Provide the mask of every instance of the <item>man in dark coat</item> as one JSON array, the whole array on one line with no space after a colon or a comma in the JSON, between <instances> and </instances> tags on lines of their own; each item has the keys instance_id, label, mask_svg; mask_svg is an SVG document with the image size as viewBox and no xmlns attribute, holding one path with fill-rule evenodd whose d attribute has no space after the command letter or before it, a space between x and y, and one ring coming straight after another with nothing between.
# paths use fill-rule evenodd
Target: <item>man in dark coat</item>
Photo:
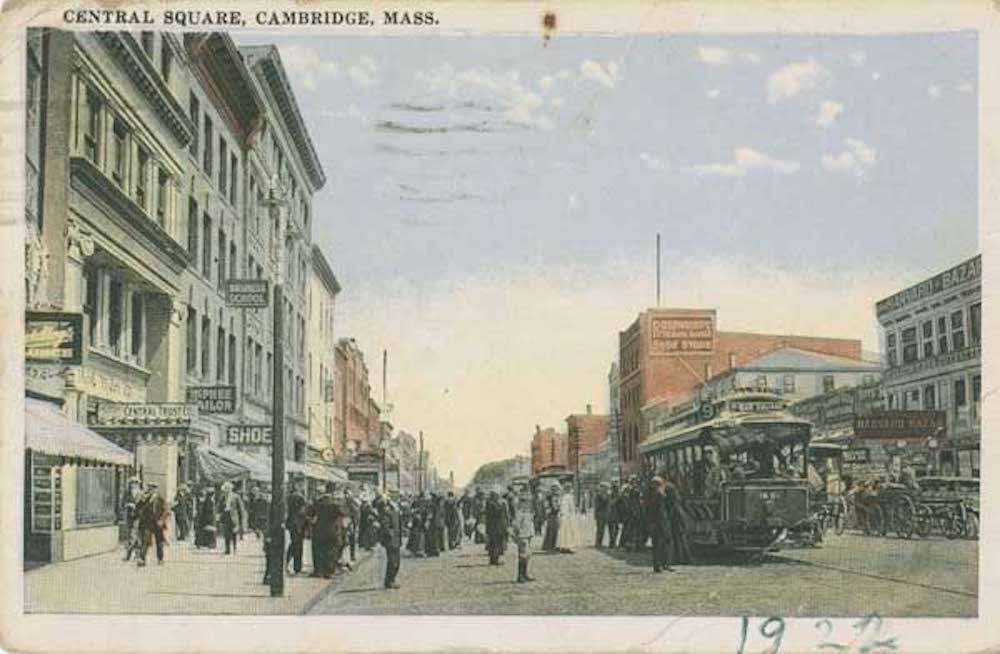
<instances>
[{"instance_id":1,"label":"man in dark coat","mask_svg":"<svg viewBox=\"0 0 1000 654\"><path fill-rule=\"evenodd\" d=\"M608 503L609 504L607 525L609 538L609 548L616 548L618 544L618 538L621 521L621 498L617 482L611 484L611 488Z\"/></svg>"},{"instance_id":2,"label":"man in dark coat","mask_svg":"<svg viewBox=\"0 0 1000 654\"><path fill-rule=\"evenodd\" d=\"M178 488L173 505L173 512L175 527L175 538L179 541L186 540L191 528L191 524L194 512L193 510L191 494L186 484L181 484Z\"/></svg>"},{"instance_id":3,"label":"man in dark coat","mask_svg":"<svg viewBox=\"0 0 1000 654\"><path fill-rule=\"evenodd\" d=\"M269 501L267 495L260 488L254 487L251 490L248 510L249 512L249 528L254 532L258 539L262 539L262 534L267 530L269 518Z\"/></svg>"},{"instance_id":4,"label":"man in dark coat","mask_svg":"<svg viewBox=\"0 0 1000 654\"><path fill-rule=\"evenodd\" d=\"M166 523L169 516L169 511L165 501L158 493L156 484L149 484L144 495L137 503L141 548L138 566L145 566L147 553L151 544L155 539L157 563L163 565Z\"/></svg>"},{"instance_id":5,"label":"man in dark coat","mask_svg":"<svg viewBox=\"0 0 1000 654\"><path fill-rule=\"evenodd\" d=\"M554 485L548 493L545 499L544 510L546 519L545 526L545 533L543 541L542 549L547 552L553 553L557 552L558 535L560 522L561 504L561 492L558 485Z\"/></svg>"},{"instance_id":6,"label":"man in dark coat","mask_svg":"<svg viewBox=\"0 0 1000 654\"><path fill-rule=\"evenodd\" d=\"M215 549L217 536L217 507L215 498L214 489L209 487L203 491L203 495L199 501L196 519L195 544L197 548L205 547L211 549Z\"/></svg>"},{"instance_id":7,"label":"man in dark coat","mask_svg":"<svg viewBox=\"0 0 1000 654\"><path fill-rule=\"evenodd\" d=\"M485 511L486 533L486 544L490 565L501 565L500 557L503 552L507 536L509 523L507 503L500 497L498 492L492 491L487 501Z\"/></svg>"},{"instance_id":8,"label":"man in dark coat","mask_svg":"<svg viewBox=\"0 0 1000 654\"><path fill-rule=\"evenodd\" d=\"M685 525L681 507L681 498L676 486L666 479L663 486L666 523L669 530L670 545L669 562L673 564L689 564L693 562L694 558L687 538Z\"/></svg>"},{"instance_id":9,"label":"man in dark coat","mask_svg":"<svg viewBox=\"0 0 1000 654\"><path fill-rule=\"evenodd\" d=\"M436 557L440 556L440 551L441 529L439 525L443 526L443 515L438 501L439 498L435 492L428 500L428 511L426 523L425 552L428 557Z\"/></svg>"},{"instance_id":10,"label":"man in dark coat","mask_svg":"<svg viewBox=\"0 0 1000 654\"><path fill-rule=\"evenodd\" d=\"M407 548L413 556L420 558L424 558L426 519L426 503L422 497L415 497L411 506L409 539L407 544Z\"/></svg>"},{"instance_id":11,"label":"man in dark coat","mask_svg":"<svg viewBox=\"0 0 1000 654\"><path fill-rule=\"evenodd\" d=\"M644 508L646 515L646 520L652 540L652 560L654 573L659 573L664 569L670 570L669 566L671 545L670 530L667 520L666 501L664 491L664 480L657 476L652 479L649 491L645 497Z\"/></svg>"},{"instance_id":12,"label":"man in dark coat","mask_svg":"<svg viewBox=\"0 0 1000 654\"><path fill-rule=\"evenodd\" d=\"M342 509L347 517L346 534L347 542L345 546L349 545L351 562L356 561L356 553L358 538L360 518L360 504L354 496L350 488L345 488L343 495Z\"/></svg>"},{"instance_id":13,"label":"man in dark coat","mask_svg":"<svg viewBox=\"0 0 1000 654\"><path fill-rule=\"evenodd\" d=\"M536 536L541 536L543 527L545 526L546 518L546 504L545 497L537 486L532 490L532 511L534 532Z\"/></svg>"},{"instance_id":14,"label":"man in dark coat","mask_svg":"<svg viewBox=\"0 0 1000 654\"><path fill-rule=\"evenodd\" d=\"M285 558L286 570L290 561L293 565L293 575L302 572L303 562L303 543L305 535L306 518L305 514L306 502L304 495L302 481L297 481L287 500L286 524L289 534L289 544Z\"/></svg>"},{"instance_id":15,"label":"man in dark coat","mask_svg":"<svg viewBox=\"0 0 1000 654\"><path fill-rule=\"evenodd\" d=\"M333 557L338 554L337 541L338 523L340 519L339 511L334 501L330 488L326 487L323 491L315 500L309 511L311 525L313 566L313 576L321 576L329 579L333 573L336 561Z\"/></svg>"},{"instance_id":16,"label":"man in dark coat","mask_svg":"<svg viewBox=\"0 0 1000 654\"><path fill-rule=\"evenodd\" d=\"M449 549L461 548L462 532L461 515L459 511L457 502L453 492L449 491L445 500L445 521L448 535Z\"/></svg>"},{"instance_id":17,"label":"man in dark coat","mask_svg":"<svg viewBox=\"0 0 1000 654\"><path fill-rule=\"evenodd\" d=\"M485 517L486 497L482 489L477 489L473 502L475 522L473 530L474 532L474 542L478 544L485 543Z\"/></svg>"},{"instance_id":18,"label":"man in dark coat","mask_svg":"<svg viewBox=\"0 0 1000 654\"><path fill-rule=\"evenodd\" d=\"M219 507L220 520L225 540L225 554L236 553L237 535L242 534L245 528L246 520L246 509L242 499L234 490L230 481L223 484Z\"/></svg>"},{"instance_id":19,"label":"man in dark coat","mask_svg":"<svg viewBox=\"0 0 1000 654\"><path fill-rule=\"evenodd\" d=\"M384 583L384 589L400 589L396 579L400 566L400 551L402 543L401 525L399 511L392 502L387 500L380 495L375 501L374 507L378 512L378 538L386 553L386 569Z\"/></svg>"},{"instance_id":20,"label":"man in dark coat","mask_svg":"<svg viewBox=\"0 0 1000 654\"><path fill-rule=\"evenodd\" d=\"M596 494L594 498L594 513L596 524L596 530L595 547L602 548L604 541L604 535L609 521L610 507L610 501L609 486L606 482L602 482L599 486Z\"/></svg>"}]
</instances>

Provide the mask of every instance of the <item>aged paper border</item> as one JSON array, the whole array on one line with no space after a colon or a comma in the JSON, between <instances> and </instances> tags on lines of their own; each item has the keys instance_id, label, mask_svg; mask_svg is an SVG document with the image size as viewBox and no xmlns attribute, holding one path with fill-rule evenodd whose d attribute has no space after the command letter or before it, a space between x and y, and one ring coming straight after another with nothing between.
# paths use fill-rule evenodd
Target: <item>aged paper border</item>
<instances>
[{"instance_id":1,"label":"aged paper border","mask_svg":"<svg viewBox=\"0 0 1000 654\"><path fill-rule=\"evenodd\" d=\"M24 28L28 25L62 26L61 13L65 8L166 8L166 3L23 1L8 2L0 15L0 66L2 70L0 113L0 190L0 344L0 444L2 489L0 587L5 590L0 610L0 646L9 651L139 652L420 651L459 650L578 652L648 651L737 652L740 632L739 618L609 617L358 617L91 616L23 615L21 504L23 464L23 148ZM976 29L979 34L979 238L984 261L985 333L1000 334L1000 313L993 311L1000 268L995 266L1000 241L1000 0L853 1L604 2L556 0L535 3L514 0L431 2L334 2L277 0L273 2L213 2L214 7L249 11L269 9L365 9L377 14L383 9L433 9L441 20L438 28L393 28L391 32L425 34L494 32L542 35L542 15L549 10L558 15L558 33L706 32L891 33ZM999 527L993 518L1000 510L999 453L988 428L983 430L983 522L980 544L979 619L887 619L883 633L896 636L900 652L1000 651L1000 622L984 617L1000 615ZM1000 403L996 398L999 359L989 338L984 348L984 425L1000 425ZM814 619L788 619L782 652L819 651L819 634ZM359 37L389 30L382 28L321 28L283 28L283 35L302 31ZM853 620L837 619L835 634L850 634ZM204 9L207 3L171 2L171 9ZM747 651L764 651L764 640L751 639ZM757 630L762 620L754 618L750 629Z\"/></svg>"}]
</instances>

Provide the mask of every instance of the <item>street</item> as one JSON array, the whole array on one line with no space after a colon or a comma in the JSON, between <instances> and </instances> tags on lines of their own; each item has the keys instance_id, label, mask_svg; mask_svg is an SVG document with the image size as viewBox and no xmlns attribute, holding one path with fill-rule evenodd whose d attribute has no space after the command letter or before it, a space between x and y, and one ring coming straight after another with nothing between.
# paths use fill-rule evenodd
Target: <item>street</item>
<instances>
[{"instance_id":1,"label":"street","mask_svg":"<svg viewBox=\"0 0 1000 654\"><path fill-rule=\"evenodd\" d=\"M489 567L483 547L469 543L436 559L403 558L399 581L403 588L385 592L375 580L377 575L362 568L312 608L313 613L338 614L593 615L841 616L877 615L899 617L965 617L977 615L977 573L978 541L938 539L904 540L847 534L829 537L821 549L783 551L756 565L722 562L676 567L673 573L652 574L649 552L635 553L586 547L571 554L533 554L530 572L537 582L516 584L516 552L509 548L501 567ZM364 566L378 566L375 557Z\"/></svg>"}]
</instances>

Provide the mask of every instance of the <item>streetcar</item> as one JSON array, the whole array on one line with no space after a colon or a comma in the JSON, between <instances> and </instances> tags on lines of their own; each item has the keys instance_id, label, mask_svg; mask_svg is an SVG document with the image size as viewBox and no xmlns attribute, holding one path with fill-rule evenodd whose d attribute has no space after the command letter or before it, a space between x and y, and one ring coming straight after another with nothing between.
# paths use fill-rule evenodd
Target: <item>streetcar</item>
<instances>
[{"instance_id":1,"label":"streetcar","mask_svg":"<svg viewBox=\"0 0 1000 654\"><path fill-rule=\"evenodd\" d=\"M687 535L693 547L734 552L759 553L794 544L813 544L816 532L810 496L808 447L811 435L811 423L787 412L787 400L772 392L749 389L735 389L712 399L696 399L675 407L668 418L639 447L646 470L667 477L678 490Z\"/></svg>"}]
</instances>

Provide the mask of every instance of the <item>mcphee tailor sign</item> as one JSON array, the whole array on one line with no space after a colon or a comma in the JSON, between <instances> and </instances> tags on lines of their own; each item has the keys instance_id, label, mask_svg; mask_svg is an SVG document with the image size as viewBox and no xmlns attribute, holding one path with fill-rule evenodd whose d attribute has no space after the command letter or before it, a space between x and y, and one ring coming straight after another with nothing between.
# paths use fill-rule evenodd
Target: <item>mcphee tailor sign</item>
<instances>
[{"instance_id":1,"label":"mcphee tailor sign","mask_svg":"<svg viewBox=\"0 0 1000 654\"><path fill-rule=\"evenodd\" d=\"M235 410L235 401L236 397L235 386L188 387L186 393L187 402L198 406L199 412L203 414L232 414Z\"/></svg>"},{"instance_id":2,"label":"mcphee tailor sign","mask_svg":"<svg viewBox=\"0 0 1000 654\"><path fill-rule=\"evenodd\" d=\"M269 290L268 280L259 280L255 279L241 280L230 279L226 283L226 304L231 307L263 308L268 306Z\"/></svg>"},{"instance_id":3,"label":"mcphee tailor sign","mask_svg":"<svg viewBox=\"0 0 1000 654\"><path fill-rule=\"evenodd\" d=\"M271 446L272 442L272 425L235 425L227 427L226 434L226 445L259 446Z\"/></svg>"},{"instance_id":4,"label":"mcphee tailor sign","mask_svg":"<svg viewBox=\"0 0 1000 654\"><path fill-rule=\"evenodd\" d=\"M923 438L935 436L940 436L942 431L945 427L945 414L941 411L888 411L875 414L855 417L854 426L855 437L862 439L894 439Z\"/></svg>"}]
</instances>

